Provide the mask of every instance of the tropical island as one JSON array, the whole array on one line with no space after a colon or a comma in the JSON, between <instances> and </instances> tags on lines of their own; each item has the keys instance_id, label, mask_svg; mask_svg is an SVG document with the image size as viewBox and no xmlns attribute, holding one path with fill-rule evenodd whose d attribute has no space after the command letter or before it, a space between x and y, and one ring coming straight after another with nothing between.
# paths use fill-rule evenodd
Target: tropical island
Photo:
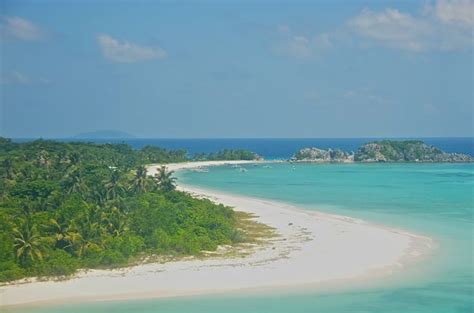
<instances>
[{"instance_id":1,"label":"tropical island","mask_svg":"<svg viewBox=\"0 0 474 313\"><path fill-rule=\"evenodd\" d=\"M22 143L16 143L4 138L0 139L0 282L6 282L28 277L69 276L79 269L112 268L136 264L152 257L198 255L205 251L215 251L220 245L233 245L252 240L243 229L253 223L246 215L236 213L231 208L203 199L197 199L186 193L175 190L175 179L165 166L159 168L153 176L148 175L145 164L158 163L163 164L185 162L195 160L183 150L167 150L151 146L136 151L126 144L69 143L41 140ZM210 155L200 154L198 160L253 159L259 158L252 152L240 150L224 150Z\"/></svg>"},{"instance_id":2,"label":"tropical island","mask_svg":"<svg viewBox=\"0 0 474 313\"><path fill-rule=\"evenodd\" d=\"M170 297L262 288L283 288L372 279L388 276L427 254L436 246L431 238L342 216L307 210L276 201L224 193L176 183L173 172L226 165L241 176L256 167L268 168L256 153L240 150L224 150L209 154L189 156L185 150L168 150L152 146L136 150L125 144L70 143L40 140L22 143L0 139L1 184L0 205L0 267L2 306L82 301ZM198 175L207 175L205 171L199 171Z\"/></svg>"},{"instance_id":3,"label":"tropical island","mask_svg":"<svg viewBox=\"0 0 474 313\"><path fill-rule=\"evenodd\" d=\"M304 148L298 151L290 160L294 162L309 162L322 163L327 162L344 163L361 162L365 163L384 162L428 162L432 163L437 162L455 163L460 162L472 162L473 158L469 155L457 153L449 153L445 152L440 149L418 140L408 140L400 141L388 140L370 142L363 145L355 152L347 152L340 149L334 149Z\"/></svg>"},{"instance_id":4,"label":"tropical island","mask_svg":"<svg viewBox=\"0 0 474 313\"><path fill-rule=\"evenodd\" d=\"M152 146L136 150L125 144L99 144L80 142L71 143L40 140L22 143L13 143L10 139L0 138L0 245L0 282L6 282L28 277L69 276L79 269L108 268L121 267L138 263L152 256L174 256L197 255L205 251L214 251L223 245L234 245L250 240L242 231L244 223L252 223L248 216L237 214L229 207L193 197L188 193L177 191L173 172L162 166L156 167L152 177L145 165L152 164L181 164L192 162L189 167L222 160L257 161L263 159L252 151L227 149L207 154L201 153L190 157L185 150L168 150ZM290 161L301 162L469 162L473 159L465 154L448 153L419 141L395 141L386 140L364 144L355 154L336 149L304 148L297 152ZM188 167L181 165L175 169Z\"/></svg>"}]
</instances>

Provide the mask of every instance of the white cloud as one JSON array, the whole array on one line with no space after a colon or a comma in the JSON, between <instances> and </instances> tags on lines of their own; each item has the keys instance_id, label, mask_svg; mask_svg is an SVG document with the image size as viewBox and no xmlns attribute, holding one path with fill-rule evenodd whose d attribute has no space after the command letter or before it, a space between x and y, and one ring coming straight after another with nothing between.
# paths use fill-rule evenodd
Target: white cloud
<instances>
[{"instance_id":1,"label":"white cloud","mask_svg":"<svg viewBox=\"0 0 474 313\"><path fill-rule=\"evenodd\" d=\"M318 47L325 48L332 48L334 45L332 36L328 33L322 33L318 35L317 35L315 39L315 42Z\"/></svg>"},{"instance_id":2,"label":"white cloud","mask_svg":"<svg viewBox=\"0 0 474 313\"><path fill-rule=\"evenodd\" d=\"M451 0L453 1L440 0L434 5L429 5L425 7L426 14L433 22L433 26L436 30L438 48L444 50L456 50L468 48L472 49L474 46L474 38L473 34L474 28L474 1L470 0Z\"/></svg>"},{"instance_id":3,"label":"white cloud","mask_svg":"<svg viewBox=\"0 0 474 313\"><path fill-rule=\"evenodd\" d=\"M349 26L355 30L359 34L374 40L382 42L388 46L413 51L421 51L427 49L427 44L425 38L431 36L432 29L427 22L414 18L408 14L403 13L395 9L388 8L381 12L375 12L365 9L356 17L349 21Z\"/></svg>"},{"instance_id":4,"label":"white cloud","mask_svg":"<svg viewBox=\"0 0 474 313\"><path fill-rule=\"evenodd\" d=\"M339 27L331 31L311 34L310 32L296 32L287 25L283 24L278 25L274 34L274 39L271 47L274 54L298 58L308 58L318 56L332 48L344 46L351 47L355 44L361 47L370 47L376 45L381 45L389 48L402 50L414 53L433 51L471 51L474 47L474 0L438 0L429 2L419 9L420 14L403 12L395 8L386 8L379 11L375 11L368 8L363 9L360 13Z\"/></svg>"},{"instance_id":5,"label":"white cloud","mask_svg":"<svg viewBox=\"0 0 474 313\"><path fill-rule=\"evenodd\" d=\"M105 58L115 62L124 63L130 63L134 62L150 60L155 59L162 59L167 56L166 51L159 47L151 47L143 46L132 43L125 41L120 42L120 41L106 34L100 34L97 38L99 46L100 46L102 53Z\"/></svg>"},{"instance_id":6,"label":"white cloud","mask_svg":"<svg viewBox=\"0 0 474 313\"><path fill-rule=\"evenodd\" d=\"M455 24L471 28L474 27L474 1L470 0L453 0L451 1L441 0L437 2L432 10L437 19L444 23Z\"/></svg>"},{"instance_id":7,"label":"white cloud","mask_svg":"<svg viewBox=\"0 0 474 313\"><path fill-rule=\"evenodd\" d=\"M37 78L32 78L27 75L16 70L14 70L9 72L0 74L0 84L5 85L20 85L41 84L47 84L51 83L51 81L47 79L43 78L35 79Z\"/></svg>"},{"instance_id":8,"label":"white cloud","mask_svg":"<svg viewBox=\"0 0 474 313\"><path fill-rule=\"evenodd\" d=\"M286 45L286 46L282 48L282 51L287 54L293 56L300 58L305 58L311 56L312 52L310 47L310 43L309 39L304 36L293 36L287 40Z\"/></svg>"},{"instance_id":9,"label":"white cloud","mask_svg":"<svg viewBox=\"0 0 474 313\"><path fill-rule=\"evenodd\" d=\"M273 52L278 55L298 58L302 59L312 57L319 54L322 50L333 47L333 45L330 39L329 34L325 33L312 37L294 33L288 25L279 25L277 28L278 39L273 46Z\"/></svg>"},{"instance_id":10,"label":"white cloud","mask_svg":"<svg viewBox=\"0 0 474 313\"><path fill-rule=\"evenodd\" d=\"M361 37L378 42L386 46L416 52L420 52L430 50L454 50L459 49L472 48L473 42L472 32L474 25L473 19L474 13L474 1L470 0L440 0L433 4L427 4L423 9L423 15L419 16L413 16L407 13L404 13L392 8L388 8L379 12L375 12L365 8L360 14L352 19L348 22L349 28Z\"/></svg>"},{"instance_id":11,"label":"white cloud","mask_svg":"<svg viewBox=\"0 0 474 313\"><path fill-rule=\"evenodd\" d=\"M38 41L44 39L45 33L41 28L30 21L19 17L5 17L0 20L0 29L1 37L9 39L14 39L26 41Z\"/></svg>"}]
</instances>

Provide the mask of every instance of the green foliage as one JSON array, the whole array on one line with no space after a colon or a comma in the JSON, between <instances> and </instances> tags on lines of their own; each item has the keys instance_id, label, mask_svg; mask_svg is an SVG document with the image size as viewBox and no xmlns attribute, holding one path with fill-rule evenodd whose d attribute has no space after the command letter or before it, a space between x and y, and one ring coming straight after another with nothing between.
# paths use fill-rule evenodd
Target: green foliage
<instances>
[{"instance_id":1,"label":"green foliage","mask_svg":"<svg viewBox=\"0 0 474 313\"><path fill-rule=\"evenodd\" d=\"M167 166L162 165L158 170L154 177L156 183L158 188L161 190L166 191L171 191L175 189L176 187L176 178L172 176L174 172L172 171L168 171L166 167Z\"/></svg>"},{"instance_id":2,"label":"green foliage","mask_svg":"<svg viewBox=\"0 0 474 313\"><path fill-rule=\"evenodd\" d=\"M47 256L43 262L38 262L33 265L33 271L36 275L45 276L68 276L73 274L78 269L80 264L79 260L68 253L64 250L58 249L53 250L49 251Z\"/></svg>"},{"instance_id":3,"label":"green foliage","mask_svg":"<svg viewBox=\"0 0 474 313\"><path fill-rule=\"evenodd\" d=\"M224 149L214 153L205 154L203 153L194 155L196 160L207 160L211 161L218 160L257 160L261 158L255 153L247 150L235 149L237 150L231 149Z\"/></svg>"},{"instance_id":4,"label":"green foliage","mask_svg":"<svg viewBox=\"0 0 474 313\"><path fill-rule=\"evenodd\" d=\"M18 227L14 227L12 232L14 237L14 248L16 252L16 256L20 265L26 267L32 264L36 261L42 261L43 257L44 245L44 241L43 241L35 223L31 221L29 216L27 219L21 220Z\"/></svg>"},{"instance_id":5,"label":"green foliage","mask_svg":"<svg viewBox=\"0 0 474 313\"><path fill-rule=\"evenodd\" d=\"M5 282L20 279L24 277L25 275L25 269L21 268L19 264L13 261L2 261L4 262L0 262L0 282Z\"/></svg>"},{"instance_id":6,"label":"green foliage","mask_svg":"<svg viewBox=\"0 0 474 313\"><path fill-rule=\"evenodd\" d=\"M370 142L361 146L355 155L354 159L355 161L370 162L448 162L471 162L472 158L468 155L453 153L447 153L437 148L418 140L405 140L401 141L391 140Z\"/></svg>"},{"instance_id":7,"label":"green foliage","mask_svg":"<svg viewBox=\"0 0 474 313\"><path fill-rule=\"evenodd\" d=\"M136 229L139 236L143 238L146 249L162 253L193 254L203 250L215 250L219 244L228 244L233 242L231 238L235 228L235 220L233 211L229 208L215 204L207 200L201 200L195 199L183 193L173 191L171 195L155 193L147 193L133 199L127 204L131 210L131 229Z\"/></svg>"},{"instance_id":8,"label":"green foliage","mask_svg":"<svg viewBox=\"0 0 474 313\"><path fill-rule=\"evenodd\" d=\"M28 276L68 276L80 268L98 268L124 266L132 260L149 255L180 255L197 254L204 250L215 250L219 245L234 243L241 237L238 233L234 212L229 208L204 200L195 199L185 193L175 191L175 177L163 167L154 178L147 175L145 164L153 163L179 162L188 160L185 150L170 151L149 146L137 151L124 144L65 143L41 140L23 143L16 143L0 137L0 281L9 281ZM207 157L211 159L255 158L254 154L225 150Z\"/></svg>"}]
</instances>

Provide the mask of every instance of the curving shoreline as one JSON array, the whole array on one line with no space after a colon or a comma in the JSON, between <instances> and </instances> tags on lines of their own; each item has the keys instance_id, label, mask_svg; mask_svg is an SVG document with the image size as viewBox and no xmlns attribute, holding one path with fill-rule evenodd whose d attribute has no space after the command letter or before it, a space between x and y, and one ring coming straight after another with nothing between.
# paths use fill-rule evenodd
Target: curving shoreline
<instances>
[{"instance_id":1,"label":"curving shoreline","mask_svg":"<svg viewBox=\"0 0 474 313\"><path fill-rule=\"evenodd\" d=\"M385 276L401 269L422 256L433 247L433 241L429 238L347 217L304 210L287 204L180 185L179 189L199 196L203 196L232 207L239 211L244 211L256 214L259 221L275 228L280 237L259 248L250 256L230 258L188 259L163 264L153 263L115 270L92 270L80 273L73 279L58 282L50 281L8 285L0 287L0 304L5 306L26 304L63 303L86 301L168 297L275 288L280 287L294 287L306 285L320 286L324 284L336 284ZM206 162L180 163L167 165L170 170L179 170L227 164L237 164L254 163L249 161L210 161ZM154 173L156 166L149 166L150 174Z\"/></svg>"}]
</instances>

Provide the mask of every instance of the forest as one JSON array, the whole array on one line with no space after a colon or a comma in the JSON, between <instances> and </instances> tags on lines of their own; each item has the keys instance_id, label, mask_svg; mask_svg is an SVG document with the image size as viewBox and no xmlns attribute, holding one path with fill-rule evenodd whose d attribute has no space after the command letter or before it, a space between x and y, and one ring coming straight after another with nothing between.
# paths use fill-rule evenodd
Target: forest
<instances>
[{"instance_id":1,"label":"forest","mask_svg":"<svg viewBox=\"0 0 474 313\"><path fill-rule=\"evenodd\" d=\"M83 268L108 268L125 266L149 256L170 255L198 255L202 250L213 251L220 245L239 243L244 239L237 226L236 214L231 208L203 199L196 199L185 193L175 190L176 178L163 165L155 176L148 175L145 164L192 161L185 150L170 150L149 146L137 150L125 144L99 144L80 142L62 142L47 140L38 140L20 143L0 137L0 281L4 282L32 276L41 277L70 275ZM249 158L253 153L237 150L227 150L207 155L199 155L199 159Z\"/></svg>"}]
</instances>

